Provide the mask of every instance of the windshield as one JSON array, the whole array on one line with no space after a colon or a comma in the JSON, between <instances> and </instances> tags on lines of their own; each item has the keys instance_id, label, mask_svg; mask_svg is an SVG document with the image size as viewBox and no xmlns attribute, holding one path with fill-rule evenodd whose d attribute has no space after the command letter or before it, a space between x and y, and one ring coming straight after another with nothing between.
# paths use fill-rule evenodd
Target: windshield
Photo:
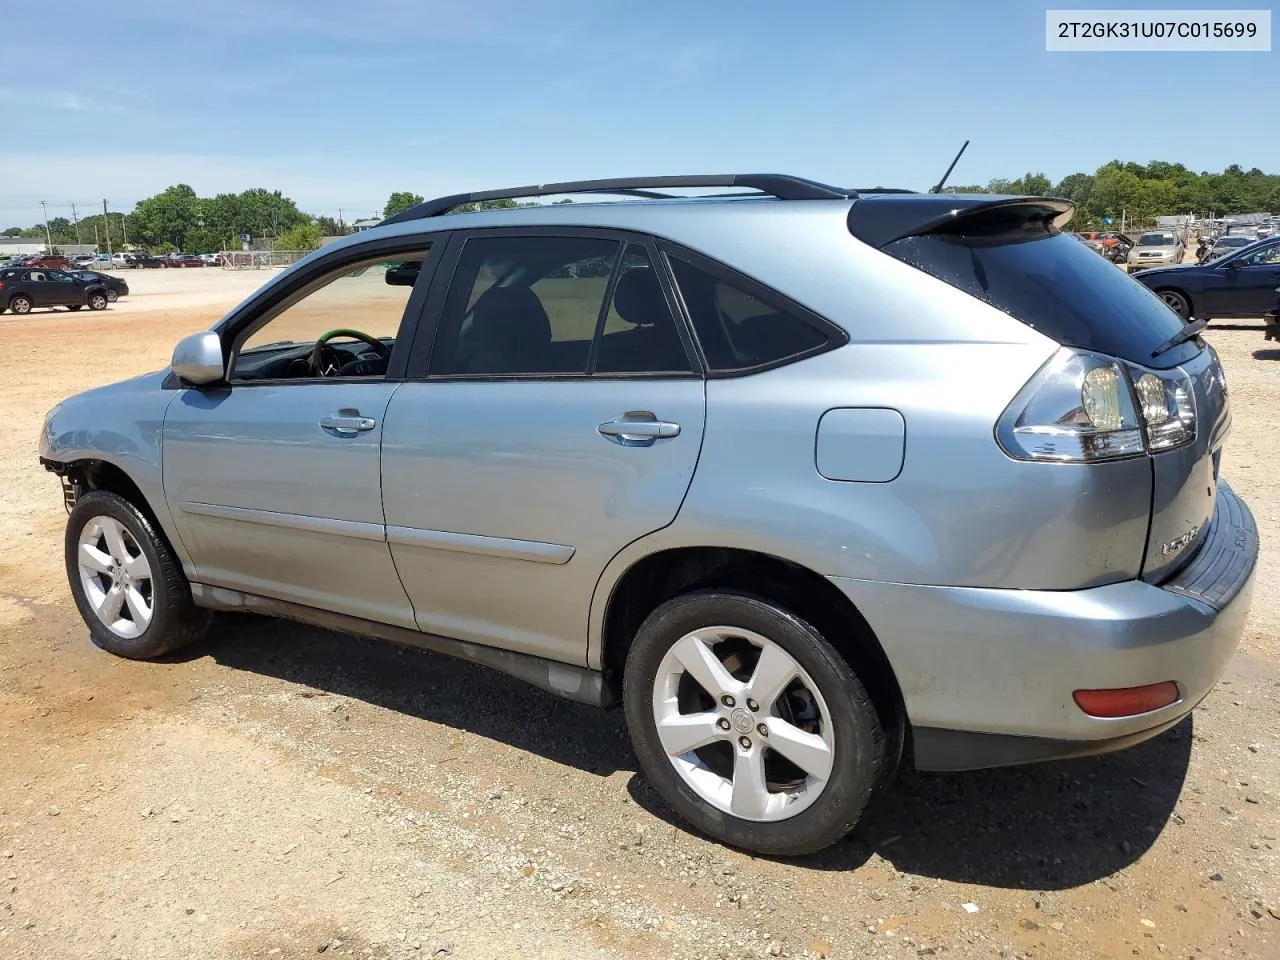
<instances>
[{"instance_id":1,"label":"windshield","mask_svg":"<svg viewBox=\"0 0 1280 960\"><path fill-rule=\"evenodd\" d=\"M1193 340L1152 358L1153 351L1183 328L1183 321L1147 288L1065 234L1027 233L989 237L930 234L902 239L883 248L888 253L1008 313L1061 344L1091 350L1154 367L1172 367L1195 356L1200 350Z\"/></svg>"},{"instance_id":2,"label":"windshield","mask_svg":"<svg viewBox=\"0 0 1280 960\"><path fill-rule=\"evenodd\" d=\"M1170 246L1175 244L1175 238L1169 234L1144 234L1138 239L1137 246Z\"/></svg>"}]
</instances>

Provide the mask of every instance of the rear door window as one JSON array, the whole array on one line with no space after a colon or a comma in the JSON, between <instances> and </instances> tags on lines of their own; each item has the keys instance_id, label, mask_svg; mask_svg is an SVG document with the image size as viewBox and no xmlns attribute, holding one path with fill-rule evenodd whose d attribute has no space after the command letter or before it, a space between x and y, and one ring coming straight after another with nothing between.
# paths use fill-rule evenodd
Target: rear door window
<instances>
[{"instance_id":1,"label":"rear door window","mask_svg":"<svg viewBox=\"0 0 1280 960\"><path fill-rule=\"evenodd\" d=\"M941 234L911 236L886 245L885 252L1000 309L1061 344L1091 350L1154 367L1173 367L1195 356L1200 349L1193 340L1153 357L1152 352L1181 330L1184 321L1145 286L1067 235L1030 227L1025 231L1013 230L993 236Z\"/></svg>"}]
</instances>

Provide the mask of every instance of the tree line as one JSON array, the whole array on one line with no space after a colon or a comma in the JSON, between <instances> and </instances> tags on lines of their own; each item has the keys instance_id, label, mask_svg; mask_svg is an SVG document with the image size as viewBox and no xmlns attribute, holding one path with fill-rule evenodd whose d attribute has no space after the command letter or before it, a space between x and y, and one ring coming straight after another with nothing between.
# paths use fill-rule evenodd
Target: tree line
<instances>
[{"instance_id":1,"label":"tree line","mask_svg":"<svg viewBox=\"0 0 1280 960\"><path fill-rule=\"evenodd\" d=\"M241 234L270 239L277 249L314 250L323 237L350 234L350 225L327 216L311 217L280 192L257 188L200 199L189 185L179 183L137 203L131 213L94 214L73 221L60 215L47 221L52 244L96 243L104 250L109 236L114 249L127 244L160 253L172 251L208 252L239 247ZM1016 179L994 179L985 184L949 187L947 192L1018 194L1064 197L1078 206L1072 229L1097 229L1105 217L1143 223L1161 215L1191 214L1202 217L1258 212L1280 213L1280 175L1232 165L1220 173L1191 171L1182 164L1159 161L1143 164L1115 160L1102 165L1093 174L1073 173L1054 184L1044 173L1027 173ZM422 197L409 191L392 192L381 213L389 217L424 201ZM29 227L9 226L0 236L45 239L44 222ZM529 205L510 200L495 200L463 205L455 213Z\"/></svg>"},{"instance_id":2,"label":"tree line","mask_svg":"<svg viewBox=\"0 0 1280 960\"><path fill-rule=\"evenodd\" d=\"M1158 216L1190 214L1200 218L1221 217L1244 213L1280 213L1280 174L1267 174L1256 167L1247 171L1234 164L1220 173L1192 171L1180 163L1154 161L1145 165L1115 160L1101 166L1092 174L1080 172L1068 175L1055 184L1042 173L1027 173L1015 180L997 179L982 185L947 187L948 192L1018 194L1061 197L1073 201L1078 209L1071 228L1080 230L1100 228L1104 217L1111 217L1117 224L1123 215L1129 222L1148 222Z\"/></svg>"}]
</instances>

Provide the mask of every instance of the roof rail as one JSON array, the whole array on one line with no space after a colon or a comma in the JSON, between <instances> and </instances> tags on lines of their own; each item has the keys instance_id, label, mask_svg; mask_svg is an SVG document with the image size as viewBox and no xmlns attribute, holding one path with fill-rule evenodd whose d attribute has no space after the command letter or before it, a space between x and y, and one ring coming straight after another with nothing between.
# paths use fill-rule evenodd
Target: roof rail
<instances>
[{"instance_id":1,"label":"roof rail","mask_svg":"<svg viewBox=\"0 0 1280 960\"><path fill-rule=\"evenodd\" d=\"M828 199L846 199L857 196L855 192L806 179L783 174L731 174L727 175L700 175L602 179L544 184L457 194L426 201L383 220L384 225L446 214L464 204L490 200L523 198L565 194L608 194L656 199L673 196L658 191L671 188L745 187L785 200Z\"/></svg>"}]
</instances>

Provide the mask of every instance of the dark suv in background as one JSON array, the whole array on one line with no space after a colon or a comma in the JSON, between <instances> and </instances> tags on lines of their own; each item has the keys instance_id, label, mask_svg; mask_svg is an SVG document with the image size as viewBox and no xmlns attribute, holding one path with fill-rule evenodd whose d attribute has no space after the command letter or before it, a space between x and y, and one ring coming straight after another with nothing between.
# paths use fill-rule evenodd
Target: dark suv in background
<instances>
[{"instance_id":1,"label":"dark suv in background","mask_svg":"<svg viewBox=\"0 0 1280 960\"><path fill-rule=\"evenodd\" d=\"M63 305L74 312L87 305L91 310L104 310L109 302L108 290L102 283L83 280L70 273L60 270L24 267L0 270L0 313L6 309L22 316L35 308L49 308Z\"/></svg>"}]
</instances>

